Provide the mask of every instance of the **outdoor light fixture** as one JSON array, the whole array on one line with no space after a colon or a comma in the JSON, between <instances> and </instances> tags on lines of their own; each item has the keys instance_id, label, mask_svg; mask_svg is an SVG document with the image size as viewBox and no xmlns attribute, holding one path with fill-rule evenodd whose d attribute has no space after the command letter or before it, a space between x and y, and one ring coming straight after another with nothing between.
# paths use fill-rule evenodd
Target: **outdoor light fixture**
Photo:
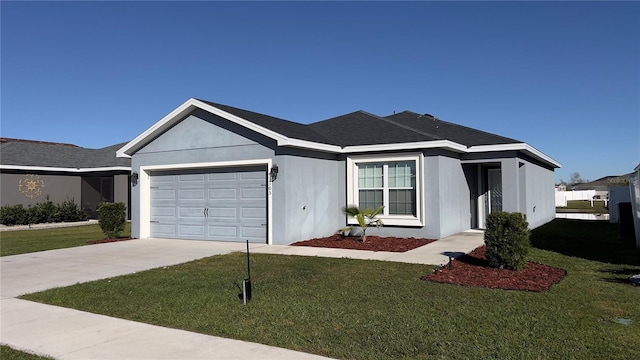
<instances>
[{"instance_id":1,"label":"outdoor light fixture","mask_svg":"<svg viewBox=\"0 0 640 360\"><path fill-rule=\"evenodd\" d=\"M276 180L278 175L279 169L277 165L275 163L271 168L269 175L270 175L270 181L272 182Z\"/></svg>"},{"instance_id":2,"label":"outdoor light fixture","mask_svg":"<svg viewBox=\"0 0 640 360\"><path fill-rule=\"evenodd\" d=\"M139 177L139 174L136 172L132 172L131 177L131 185L135 187L137 185Z\"/></svg>"}]
</instances>

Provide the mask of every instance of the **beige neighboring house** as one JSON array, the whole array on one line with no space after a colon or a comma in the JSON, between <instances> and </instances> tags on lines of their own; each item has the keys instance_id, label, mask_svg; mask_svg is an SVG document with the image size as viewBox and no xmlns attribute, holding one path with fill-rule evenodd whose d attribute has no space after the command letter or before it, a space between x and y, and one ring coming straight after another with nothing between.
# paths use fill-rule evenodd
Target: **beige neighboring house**
<instances>
[{"instance_id":1,"label":"beige neighboring house","mask_svg":"<svg viewBox=\"0 0 640 360\"><path fill-rule=\"evenodd\" d=\"M116 158L116 151L125 144L119 144L99 149L89 149L69 144L7 138L0 138L0 206L21 204L27 206L43 202L48 199L55 203L60 203L68 199L74 200L92 219L97 217L97 208L100 202L124 202L129 209L130 197L130 158Z\"/></svg>"}]
</instances>

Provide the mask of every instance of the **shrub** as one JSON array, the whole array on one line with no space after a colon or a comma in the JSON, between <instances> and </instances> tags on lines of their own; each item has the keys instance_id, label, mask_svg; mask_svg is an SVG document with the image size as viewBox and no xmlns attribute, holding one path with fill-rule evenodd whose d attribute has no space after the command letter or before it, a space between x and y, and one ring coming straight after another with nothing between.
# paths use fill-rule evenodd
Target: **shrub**
<instances>
[{"instance_id":1,"label":"shrub","mask_svg":"<svg viewBox=\"0 0 640 360\"><path fill-rule=\"evenodd\" d=\"M18 225L22 225L28 222L27 211L21 203L20 204L11 206L7 205L0 207L0 223L7 226Z\"/></svg>"},{"instance_id":2,"label":"shrub","mask_svg":"<svg viewBox=\"0 0 640 360\"><path fill-rule=\"evenodd\" d=\"M29 223L33 224L42 223L59 222L58 207L51 201L48 199L43 202L28 207L28 211Z\"/></svg>"},{"instance_id":3,"label":"shrub","mask_svg":"<svg viewBox=\"0 0 640 360\"><path fill-rule=\"evenodd\" d=\"M524 215L516 212L511 213L505 212L493 212L487 217L487 221L484 239L486 246L486 257L491 267L515 270L521 269L526 263L526 257L529 251L530 245L528 224Z\"/></svg>"},{"instance_id":4,"label":"shrub","mask_svg":"<svg viewBox=\"0 0 640 360\"><path fill-rule=\"evenodd\" d=\"M98 218L99 224L103 232L109 239L118 237L119 233L124 230L126 222L126 206L123 202L114 203L102 202L98 208Z\"/></svg>"},{"instance_id":5,"label":"shrub","mask_svg":"<svg viewBox=\"0 0 640 360\"><path fill-rule=\"evenodd\" d=\"M68 199L58 205L58 211L59 221L65 222L82 221L87 220L88 216L85 210L81 209L75 202L73 199Z\"/></svg>"},{"instance_id":6,"label":"shrub","mask_svg":"<svg viewBox=\"0 0 640 360\"><path fill-rule=\"evenodd\" d=\"M23 225L52 222L63 222L82 221L87 220L88 216L84 210L78 207L73 200L67 199L62 203L57 205L47 199L45 202L35 204L26 208L21 204L11 206L7 205L0 208L0 223L7 226L18 225Z\"/></svg>"}]
</instances>

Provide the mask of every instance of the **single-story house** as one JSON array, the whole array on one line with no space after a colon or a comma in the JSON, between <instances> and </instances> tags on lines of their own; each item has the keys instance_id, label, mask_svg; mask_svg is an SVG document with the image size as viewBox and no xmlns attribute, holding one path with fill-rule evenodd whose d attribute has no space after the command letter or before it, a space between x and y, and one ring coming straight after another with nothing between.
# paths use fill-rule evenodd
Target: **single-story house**
<instances>
[{"instance_id":1,"label":"single-story house","mask_svg":"<svg viewBox=\"0 0 640 360\"><path fill-rule=\"evenodd\" d=\"M48 199L54 203L61 203L67 200L72 200L87 212L90 218L97 218L97 206L102 202L124 202L128 207L130 196L130 159L116 157L116 151L125 144L118 144L100 149L89 149L69 144L7 138L0 138L0 206L21 204L27 206L43 202Z\"/></svg>"},{"instance_id":2,"label":"single-story house","mask_svg":"<svg viewBox=\"0 0 640 360\"><path fill-rule=\"evenodd\" d=\"M284 244L306 239L331 235L351 221L342 214L341 208L347 205L357 205L363 208L385 206L380 218L385 227L370 230L370 234L439 239L465 230L484 227L487 214L494 211L515 211L526 214L530 227L534 228L552 220L555 215L554 192L554 169L561 166L558 162L524 142L440 120L434 116L406 111L383 117L359 111L310 124L303 124L194 98L188 100L116 152L121 157L131 157L132 175L132 236L142 238L204 239Z\"/></svg>"}]
</instances>

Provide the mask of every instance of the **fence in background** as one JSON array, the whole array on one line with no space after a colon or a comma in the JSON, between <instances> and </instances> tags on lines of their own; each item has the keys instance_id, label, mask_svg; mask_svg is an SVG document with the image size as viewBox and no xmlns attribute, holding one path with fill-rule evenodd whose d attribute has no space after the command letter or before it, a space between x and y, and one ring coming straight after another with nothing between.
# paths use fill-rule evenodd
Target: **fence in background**
<instances>
[{"instance_id":1,"label":"fence in background","mask_svg":"<svg viewBox=\"0 0 640 360\"><path fill-rule=\"evenodd\" d=\"M584 190L580 191L555 191L555 207L567 207L567 201L578 200L593 200L593 198L596 194L596 190Z\"/></svg>"}]
</instances>

